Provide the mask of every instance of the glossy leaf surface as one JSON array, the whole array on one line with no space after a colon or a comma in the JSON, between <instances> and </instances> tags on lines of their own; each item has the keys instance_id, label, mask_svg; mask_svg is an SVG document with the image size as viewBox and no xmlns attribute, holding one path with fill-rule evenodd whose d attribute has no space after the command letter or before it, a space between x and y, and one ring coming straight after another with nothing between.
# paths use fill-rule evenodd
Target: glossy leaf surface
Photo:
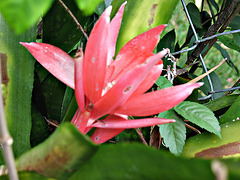
<instances>
[{"instance_id":1,"label":"glossy leaf surface","mask_svg":"<svg viewBox=\"0 0 240 180\"><path fill-rule=\"evenodd\" d=\"M183 101L178 105L174 107L174 109L175 111L186 119L199 126L209 131L210 132L212 132L218 136L221 137L221 131L218 120L217 119L214 115L212 111L209 110L209 109L202 105L194 102L187 101Z\"/></svg>"}]
</instances>

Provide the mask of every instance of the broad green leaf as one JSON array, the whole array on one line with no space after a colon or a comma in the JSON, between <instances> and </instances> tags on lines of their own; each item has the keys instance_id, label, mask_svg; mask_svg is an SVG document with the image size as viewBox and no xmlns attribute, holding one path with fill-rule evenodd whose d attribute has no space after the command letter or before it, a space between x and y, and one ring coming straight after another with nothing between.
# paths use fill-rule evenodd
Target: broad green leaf
<instances>
[{"instance_id":1,"label":"broad green leaf","mask_svg":"<svg viewBox=\"0 0 240 180\"><path fill-rule=\"evenodd\" d=\"M79 8L80 9L87 15L89 15L93 13L99 3L103 1L104 0L75 0Z\"/></svg>"},{"instance_id":2,"label":"broad green leaf","mask_svg":"<svg viewBox=\"0 0 240 180\"><path fill-rule=\"evenodd\" d=\"M224 96L220 98L216 99L212 101L207 102L209 103L202 104L205 106L209 109L214 112L215 111L217 111L224 108L231 106L239 96L239 94L234 94L232 95Z\"/></svg>"},{"instance_id":3,"label":"broad green leaf","mask_svg":"<svg viewBox=\"0 0 240 180\"><path fill-rule=\"evenodd\" d=\"M237 51L240 52L240 45L237 43L235 41L232 35L226 35L224 36L219 36L218 38L223 44L229 48Z\"/></svg>"},{"instance_id":4,"label":"broad green leaf","mask_svg":"<svg viewBox=\"0 0 240 180\"><path fill-rule=\"evenodd\" d=\"M166 88L171 87L173 86L170 81L166 78L162 76L161 75L155 83L156 85L162 89Z\"/></svg>"},{"instance_id":5,"label":"broad green leaf","mask_svg":"<svg viewBox=\"0 0 240 180\"><path fill-rule=\"evenodd\" d=\"M240 136L240 132L239 130L240 126L240 122L238 119L238 121L226 123L221 125L222 135L222 139L221 139L214 135L207 132L200 134L197 135L188 139L184 147L182 155L189 158L198 157L213 158L217 158L227 156L235 156L233 155L239 156L240 154L239 146Z\"/></svg>"},{"instance_id":6,"label":"broad green leaf","mask_svg":"<svg viewBox=\"0 0 240 180\"><path fill-rule=\"evenodd\" d=\"M71 176L74 172L90 159L95 153L98 147L98 146L94 144L90 141L88 137L81 134L79 132L75 126L69 123L64 123L58 127L54 133L44 142L35 147L21 156L16 160L16 166L19 171L30 170L38 172L48 177L56 178L61 179L66 179Z\"/></svg>"},{"instance_id":7,"label":"broad green leaf","mask_svg":"<svg viewBox=\"0 0 240 180\"><path fill-rule=\"evenodd\" d=\"M186 137L186 129L185 124L179 116L175 113L173 109L170 109L170 110L163 112L158 115L158 117L169 119L175 119L176 121L177 122L168 124L160 125L159 124L159 129L161 136L163 138L165 146L168 147L169 147L169 149L172 153L176 155L180 155L182 153L183 147L185 143Z\"/></svg>"},{"instance_id":8,"label":"broad green leaf","mask_svg":"<svg viewBox=\"0 0 240 180\"><path fill-rule=\"evenodd\" d=\"M96 180L117 179L130 179L134 180L137 179L141 180L150 179L166 179L170 180L181 179L188 179L211 180L215 178L211 170L211 162L206 160L194 159L190 160L175 156L163 151L159 151L141 144L136 144L133 143L129 144L115 144L101 145L98 151L92 159L91 159L84 165L69 179L72 180L87 180L92 179Z\"/></svg>"},{"instance_id":9,"label":"broad green leaf","mask_svg":"<svg viewBox=\"0 0 240 180\"><path fill-rule=\"evenodd\" d=\"M200 15L200 13L197 7L194 3L189 3L187 6L188 11L190 16L193 23L196 27L201 29L202 27Z\"/></svg>"},{"instance_id":10,"label":"broad green leaf","mask_svg":"<svg viewBox=\"0 0 240 180\"><path fill-rule=\"evenodd\" d=\"M83 37L82 33L73 20L73 19L61 5L58 1L55 1L52 6L50 10L48 12L43 18L43 41L44 43L48 43L50 44L58 47L66 52L69 52L81 39L86 40ZM92 22L93 20L89 17L84 16L81 11L79 11L75 2L76 1L72 1L64 0L63 1L71 11L77 19L82 26L86 29L91 29L90 27L86 27L86 23L89 21Z\"/></svg>"},{"instance_id":11,"label":"broad green leaf","mask_svg":"<svg viewBox=\"0 0 240 180\"><path fill-rule=\"evenodd\" d=\"M214 46L217 50L219 50L223 57L223 58L227 58L227 62L226 60L227 63L230 67L235 69L238 75L239 75L239 71L237 67L235 66L230 57L227 51L221 47L218 43L215 43Z\"/></svg>"},{"instance_id":12,"label":"broad green leaf","mask_svg":"<svg viewBox=\"0 0 240 180\"><path fill-rule=\"evenodd\" d=\"M174 107L174 109L175 111L186 119L195 124L205 129L210 132L212 132L221 138L221 131L218 120L217 119L214 115L213 112L203 105L193 102L187 101L183 101L178 105Z\"/></svg>"},{"instance_id":13,"label":"broad green leaf","mask_svg":"<svg viewBox=\"0 0 240 180\"><path fill-rule=\"evenodd\" d=\"M238 98L236 100L224 115L222 115L219 121L222 124L226 122L236 121L238 119L239 121L240 115L240 96L238 96Z\"/></svg>"},{"instance_id":14,"label":"broad green leaf","mask_svg":"<svg viewBox=\"0 0 240 180\"><path fill-rule=\"evenodd\" d=\"M11 134L14 140L13 149L15 157L19 156L21 154L31 148L30 144L31 122L31 99L33 86L34 72L34 65L35 61L32 57L19 43L21 41L35 41L36 33L36 27L34 27L24 33L20 35L16 35L4 20L0 14L0 52L6 54L7 58L7 70L9 81L7 85L7 96L5 109L8 126ZM5 1L1 1L0 4L4 4ZM0 164L2 163L0 157Z\"/></svg>"},{"instance_id":15,"label":"broad green leaf","mask_svg":"<svg viewBox=\"0 0 240 180\"><path fill-rule=\"evenodd\" d=\"M0 3L0 10L5 19L8 23L15 31L15 32L19 34L22 33L31 27L38 22L39 18L48 11L48 10L51 6L53 0L23 0L19 1L13 0L1 0Z\"/></svg>"},{"instance_id":16,"label":"broad green leaf","mask_svg":"<svg viewBox=\"0 0 240 180\"><path fill-rule=\"evenodd\" d=\"M122 22L118 38L116 49L116 55L119 51L127 42L135 37L140 34L150 29L162 24L167 24L169 20L171 17L172 13L176 6L178 2L178 0L150 0L152 1L146 0L137 1L135 0L128 0L124 10L124 13ZM112 17L117 11L120 6L125 0L113 0L112 2L113 8L112 13Z\"/></svg>"},{"instance_id":17,"label":"broad green leaf","mask_svg":"<svg viewBox=\"0 0 240 180\"><path fill-rule=\"evenodd\" d=\"M222 90L223 88L221 81L218 76L217 76L215 72L213 72L209 74L210 77L212 81L213 88L215 91L218 90ZM203 79L204 84L201 89L202 89L205 94L208 95L208 92L211 91L208 79L205 75L205 77ZM216 99L222 97L224 93L222 92L218 93L214 93L213 95L213 99Z\"/></svg>"}]
</instances>

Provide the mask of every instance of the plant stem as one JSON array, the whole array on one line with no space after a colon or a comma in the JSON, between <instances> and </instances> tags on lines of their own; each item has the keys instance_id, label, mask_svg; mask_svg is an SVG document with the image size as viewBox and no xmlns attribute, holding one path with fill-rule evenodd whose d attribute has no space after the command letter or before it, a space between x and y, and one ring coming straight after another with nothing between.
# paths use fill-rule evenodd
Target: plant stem
<instances>
[{"instance_id":1,"label":"plant stem","mask_svg":"<svg viewBox=\"0 0 240 180\"><path fill-rule=\"evenodd\" d=\"M2 90L0 86L0 142L2 145L3 153L4 157L7 167L9 176L11 180L18 180L18 176L17 171L15 165L14 158L13 154L12 147L13 140L8 131L5 117L3 101ZM1 62L0 65L0 85L2 84L1 79L2 79L1 74ZM1 56L0 59L1 61Z\"/></svg>"},{"instance_id":2,"label":"plant stem","mask_svg":"<svg viewBox=\"0 0 240 180\"><path fill-rule=\"evenodd\" d=\"M135 130L137 133L139 137L143 143L144 144L147 146L148 146L148 144L144 138L144 137L140 129L139 128L135 128Z\"/></svg>"},{"instance_id":3,"label":"plant stem","mask_svg":"<svg viewBox=\"0 0 240 180\"><path fill-rule=\"evenodd\" d=\"M71 11L62 0L58 0L59 2L64 8L73 19L75 23L76 23L78 27L81 31L85 38L88 40L88 36L85 31L81 25L78 21L77 19Z\"/></svg>"}]
</instances>

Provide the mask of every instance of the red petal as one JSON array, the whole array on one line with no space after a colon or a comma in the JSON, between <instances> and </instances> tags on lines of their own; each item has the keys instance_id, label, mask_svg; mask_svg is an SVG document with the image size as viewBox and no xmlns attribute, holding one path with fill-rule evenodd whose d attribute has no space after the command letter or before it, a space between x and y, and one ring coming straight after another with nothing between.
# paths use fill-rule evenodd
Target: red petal
<instances>
[{"instance_id":1,"label":"red petal","mask_svg":"<svg viewBox=\"0 0 240 180\"><path fill-rule=\"evenodd\" d=\"M74 89L74 61L72 57L71 57L66 53L60 49L54 46L48 44L42 43L35 43L33 42L29 43L21 42L19 43L26 47L29 51L36 59L39 63L43 66L52 74L61 81L67 85Z\"/></svg>"},{"instance_id":2,"label":"red petal","mask_svg":"<svg viewBox=\"0 0 240 180\"><path fill-rule=\"evenodd\" d=\"M123 13L125 5L127 2L125 1L121 6L118 11L114 18L112 20L110 24L110 30L109 39L108 56L108 60L107 64L109 65L112 61L112 59L115 54L115 48L117 39L119 32L119 31L121 24Z\"/></svg>"},{"instance_id":3,"label":"red petal","mask_svg":"<svg viewBox=\"0 0 240 180\"><path fill-rule=\"evenodd\" d=\"M81 49L76 53L75 62L75 94L78 105L82 113L85 109L85 101L83 85L83 53Z\"/></svg>"},{"instance_id":4,"label":"red petal","mask_svg":"<svg viewBox=\"0 0 240 180\"><path fill-rule=\"evenodd\" d=\"M145 119L127 120L115 119L103 120L99 120L95 122L95 123L90 126L92 127L108 129L128 129L135 128L146 127L163 124L172 123L176 121L172 119L156 118L145 118Z\"/></svg>"},{"instance_id":5,"label":"red petal","mask_svg":"<svg viewBox=\"0 0 240 180\"><path fill-rule=\"evenodd\" d=\"M170 109L181 102L185 99L192 93L193 89L200 87L203 83L197 83L193 84L188 84L180 85L163 89L157 91L151 92L144 94L133 96L119 109L113 112L115 113L126 114L126 115L135 116L147 116L157 114L166 110Z\"/></svg>"},{"instance_id":6,"label":"red petal","mask_svg":"<svg viewBox=\"0 0 240 180\"><path fill-rule=\"evenodd\" d=\"M98 144L99 144L103 143L112 138L121 133L124 129L108 129L96 128L96 129L92 135L91 138L92 141ZM120 120L118 121L127 121L127 119L125 118L113 115L110 115L104 119L106 120L111 119L115 119L116 121Z\"/></svg>"},{"instance_id":7,"label":"red petal","mask_svg":"<svg viewBox=\"0 0 240 180\"><path fill-rule=\"evenodd\" d=\"M83 64L83 71L84 69L83 76L84 90L86 95L91 102L91 103L95 103L101 96L104 83L104 77L105 79L107 61L108 47L108 43L109 29L110 25L109 23L110 19L111 7L110 5L101 16L99 20L98 20L91 33L88 41L86 47L84 59Z\"/></svg>"},{"instance_id":8,"label":"red petal","mask_svg":"<svg viewBox=\"0 0 240 180\"><path fill-rule=\"evenodd\" d=\"M108 81L109 82L113 81L120 74L122 70L129 70L129 68L132 68L131 63L139 64L141 63L150 56L158 42L160 37L160 34L166 26L167 25L161 25L139 35L127 43L120 51L116 58L116 60L109 66L114 66L114 70L115 70L112 76ZM108 67L111 68L113 67Z\"/></svg>"},{"instance_id":9,"label":"red petal","mask_svg":"<svg viewBox=\"0 0 240 180\"><path fill-rule=\"evenodd\" d=\"M94 108L92 112L91 118L93 119L97 119L108 113L112 112L116 109L123 105L127 100L134 92L141 83L146 77L149 73L155 64L166 54L167 50L163 50L163 51L148 58L145 63L139 65L132 70L123 75L115 85L107 91L107 92L100 100L95 103Z\"/></svg>"},{"instance_id":10,"label":"red petal","mask_svg":"<svg viewBox=\"0 0 240 180\"><path fill-rule=\"evenodd\" d=\"M144 80L139 86L135 92L134 92L132 96L139 94L145 93L146 91L150 89L157 80L161 74L163 67L162 61L161 60L161 64L157 65L155 65L151 71Z\"/></svg>"}]
</instances>

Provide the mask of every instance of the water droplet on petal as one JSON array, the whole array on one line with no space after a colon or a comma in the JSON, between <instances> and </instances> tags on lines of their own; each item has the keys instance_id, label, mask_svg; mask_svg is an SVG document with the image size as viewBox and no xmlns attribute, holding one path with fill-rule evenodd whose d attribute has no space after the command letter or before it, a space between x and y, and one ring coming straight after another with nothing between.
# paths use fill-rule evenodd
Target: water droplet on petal
<instances>
[{"instance_id":1,"label":"water droplet on petal","mask_svg":"<svg viewBox=\"0 0 240 180\"><path fill-rule=\"evenodd\" d=\"M99 85L97 83L96 86L95 90L98 91L99 89Z\"/></svg>"},{"instance_id":2,"label":"water droplet on petal","mask_svg":"<svg viewBox=\"0 0 240 180\"><path fill-rule=\"evenodd\" d=\"M145 46L142 46L141 49L144 50L145 48Z\"/></svg>"},{"instance_id":3,"label":"water droplet on petal","mask_svg":"<svg viewBox=\"0 0 240 180\"><path fill-rule=\"evenodd\" d=\"M47 50L43 50L46 52L47 52Z\"/></svg>"}]
</instances>

